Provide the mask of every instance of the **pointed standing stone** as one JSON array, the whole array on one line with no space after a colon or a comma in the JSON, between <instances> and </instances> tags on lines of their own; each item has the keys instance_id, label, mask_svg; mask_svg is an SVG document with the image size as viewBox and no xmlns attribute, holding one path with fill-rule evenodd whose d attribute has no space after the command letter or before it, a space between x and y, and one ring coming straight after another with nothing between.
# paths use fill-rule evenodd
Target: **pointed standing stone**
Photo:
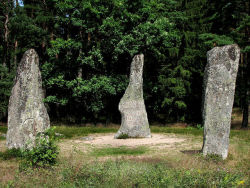
<instances>
[{"instance_id":1,"label":"pointed standing stone","mask_svg":"<svg viewBox=\"0 0 250 188\"><path fill-rule=\"evenodd\" d=\"M44 97L42 87L42 83L41 74L39 68L39 57L34 49L29 49L31 50L26 51L18 67L13 88L12 89L11 96L9 100L8 113L8 121L7 144L7 148L16 148L33 147L35 139L35 137L39 132L43 132L50 127L50 123L48 114L43 102Z\"/></svg>"},{"instance_id":2,"label":"pointed standing stone","mask_svg":"<svg viewBox=\"0 0 250 188\"><path fill-rule=\"evenodd\" d=\"M151 137L148 120L143 97L143 72L144 56L145 55L141 54L140 55L136 55L133 59L131 66L130 75L130 81L124 95L120 101L119 106L119 110L121 113L122 119L121 126L117 133L116 132L115 138L117 138L121 137L125 135L129 137Z\"/></svg>"},{"instance_id":3,"label":"pointed standing stone","mask_svg":"<svg viewBox=\"0 0 250 188\"><path fill-rule=\"evenodd\" d=\"M231 122L231 116L234 98L235 89L235 85L239 62L240 54L240 48L236 45L228 45L221 47L216 47L209 51L208 50L207 57L208 62L205 70L204 79L203 88L204 86L203 95L203 111L202 111L204 131L203 150L203 155L214 154L221 156L224 159L226 159L228 154L229 138Z\"/></svg>"}]
</instances>

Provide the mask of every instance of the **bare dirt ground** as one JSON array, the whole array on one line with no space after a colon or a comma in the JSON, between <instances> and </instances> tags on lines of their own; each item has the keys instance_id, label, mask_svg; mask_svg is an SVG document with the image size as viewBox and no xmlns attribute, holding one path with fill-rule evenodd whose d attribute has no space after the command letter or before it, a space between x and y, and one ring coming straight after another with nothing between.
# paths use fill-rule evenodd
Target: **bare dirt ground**
<instances>
[{"instance_id":1,"label":"bare dirt ground","mask_svg":"<svg viewBox=\"0 0 250 188\"><path fill-rule=\"evenodd\" d=\"M152 137L150 138L139 138L119 139L114 139L114 134L107 134L103 135L97 134L99 135L94 135L87 137L93 140L86 140L78 139L73 142L77 143L81 143L90 144L94 146L99 146L104 145L112 147L116 147L125 146L129 147L144 146L149 146L147 145L153 146L161 144L165 144L169 145L185 141L185 139L179 138L172 136L172 137L162 134L152 134Z\"/></svg>"},{"instance_id":2,"label":"bare dirt ground","mask_svg":"<svg viewBox=\"0 0 250 188\"><path fill-rule=\"evenodd\" d=\"M86 137L82 137L71 139L62 140L59 144L60 152L64 157L69 158L73 161L73 158L84 158L81 156L85 155L85 160L87 156L91 157L90 153L92 152L94 148L106 148L115 147L113 148L122 147L135 148L143 146L147 148L152 152L147 152L145 155L149 156L154 155L159 155L159 152L164 155L168 154L179 153L184 150L196 150L201 149L202 143L202 139L203 138L199 137L194 140L194 137L184 136L185 135L167 134L152 134L152 138L140 138L132 139L134 138L124 139L114 139L114 133L102 134L93 134ZM84 140L86 139L93 139L91 140Z\"/></svg>"}]
</instances>

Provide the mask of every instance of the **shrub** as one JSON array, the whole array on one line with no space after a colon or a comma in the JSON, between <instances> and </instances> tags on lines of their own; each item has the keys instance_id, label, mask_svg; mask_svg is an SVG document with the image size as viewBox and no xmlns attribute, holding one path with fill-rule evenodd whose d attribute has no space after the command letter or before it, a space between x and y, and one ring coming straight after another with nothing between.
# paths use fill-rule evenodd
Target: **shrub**
<instances>
[{"instance_id":1,"label":"shrub","mask_svg":"<svg viewBox=\"0 0 250 188\"><path fill-rule=\"evenodd\" d=\"M42 133L40 133L36 136L35 147L34 147L31 149L25 149L23 152L24 162L25 163L21 165L26 165L34 167L45 167L53 165L56 163L56 160L59 153L58 148L56 144L56 141L55 132L53 128L51 128Z\"/></svg>"},{"instance_id":2,"label":"shrub","mask_svg":"<svg viewBox=\"0 0 250 188\"><path fill-rule=\"evenodd\" d=\"M129 135L127 134L123 134L125 133L121 134L116 138L119 139L128 139L129 137Z\"/></svg>"}]
</instances>

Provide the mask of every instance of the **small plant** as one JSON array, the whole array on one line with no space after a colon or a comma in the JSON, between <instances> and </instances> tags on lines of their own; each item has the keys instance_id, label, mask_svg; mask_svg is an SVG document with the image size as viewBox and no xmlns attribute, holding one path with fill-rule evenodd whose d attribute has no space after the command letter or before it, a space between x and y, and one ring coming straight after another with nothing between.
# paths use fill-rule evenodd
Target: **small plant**
<instances>
[{"instance_id":1,"label":"small plant","mask_svg":"<svg viewBox=\"0 0 250 188\"><path fill-rule=\"evenodd\" d=\"M56 160L59 153L58 148L56 144L55 130L52 128L47 130L43 133L39 133L36 137L35 145L36 146L31 149L25 149L23 152L24 162L23 166L28 165L26 166L39 167L45 167L53 165L56 163Z\"/></svg>"},{"instance_id":2,"label":"small plant","mask_svg":"<svg viewBox=\"0 0 250 188\"><path fill-rule=\"evenodd\" d=\"M129 135L127 134L121 134L121 136L120 134L118 138L117 136L117 139L128 139L129 137Z\"/></svg>"},{"instance_id":3,"label":"small plant","mask_svg":"<svg viewBox=\"0 0 250 188\"><path fill-rule=\"evenodd\" d=\"M0 140L5 140L6 138L5 137L0 135Z\"/></svg>"},{"instance_id":4,"label":"small plant","mask_svg":"<svg viewBox=\"0 0 250 188\"><path fill-rule=\"evenodd\" d=\"M201 124L197 124L196 127L197 129L202 130L203 130L203 128Z\"/></svg>"},{"instance_id":5,"label":"small plant","mask_svg":"<svg viewBox=\"0 0 250 188\"><path fill-rule=\"evenodd\" d=\"M210 161L212 161L216 163L223 162L223 161L222 157L216 154L210 154L206 156L206 159Z\"/></svg>"}]
</instances>

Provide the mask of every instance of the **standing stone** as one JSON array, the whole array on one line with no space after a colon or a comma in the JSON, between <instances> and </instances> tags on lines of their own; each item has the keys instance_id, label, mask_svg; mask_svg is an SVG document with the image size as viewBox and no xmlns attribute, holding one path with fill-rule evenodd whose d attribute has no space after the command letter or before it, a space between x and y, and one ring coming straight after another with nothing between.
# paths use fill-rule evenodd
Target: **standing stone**
<instances>
[{"instance_id":1,"label":"standing stone","mask_svg":"<svg viewBox=\"0 0 250 188\"><path fill-rule=\"evenodd\" d=\"M143 76L142 78L143 72L144 56L145 55L141 54L140 55L136 55L133 59L131 66L130 75L130 81L124 95L120 101L119 106L119 110L121 113L122 119L121 126L117 133L116 132L115 138L120 138L124 136L131 137L151 137L148 120L143 97Z\"/></svg>"},{"instance_id":2,"label":"standing stone","mask_svg":"<svg viewBox=\"0 0 250 188\"><path fill-rule=\"evenodd\" d=\"M26 147L30 148L34 146L35 138L38 132L43 132L50 127L50 123L48 114L43 102L44 94L42 88L42 83L41 74L39 68L39 57L34 49L29 49L31 50L26 51L18 67L14 83L9 101L8 112L8 121L7 144L7 148L22 148Z\"/></svg>"},{"instance_id":3,"label":"standing stone","mask_svg":"<svg viewBox=\"0 0 250 188\"><path fill-rule=\"evenodd\" d=\"M203 155L211 154L215 154L220 156L224 159L226 159L228 154L229 138L231 122L231 116L234 98L235 89L235 85L239 62L240 54L240 50L238 46L234 44L235 45L228 45L221 47L216 47L209 51L208 50L207 57L208 62L205 70L204 79L203 88L204 86L203 95L203 111L202 111L204 131L203 146Z\"/></svg>"}]
</instances>

